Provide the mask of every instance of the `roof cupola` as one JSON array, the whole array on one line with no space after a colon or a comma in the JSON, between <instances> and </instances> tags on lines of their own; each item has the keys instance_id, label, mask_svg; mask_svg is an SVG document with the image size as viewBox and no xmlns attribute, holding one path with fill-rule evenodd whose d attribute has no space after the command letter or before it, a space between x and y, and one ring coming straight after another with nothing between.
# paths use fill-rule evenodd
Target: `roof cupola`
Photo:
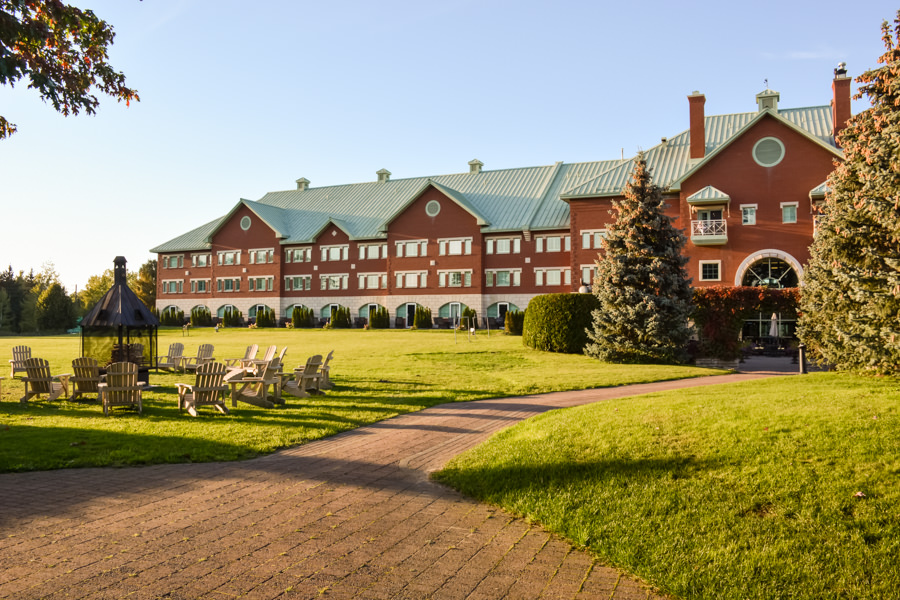
<instances>
[{"instance_id":1,"label":"roof cupola","mask_svg":"<svg viewBox=\"0 0 900 600\"><path fill-rule=\"evenodd\" d=\"M390 178L391 172L383 168L376 172L376 175L378 176L377 183L383 183L388 182Z\"/></svg>"},{"instance_id":2,"label":"roof cupola","mask_svg":"<svg viewBox=\"0 0 900 600\"><path fill-rule=\"evenodd\" d=\"M477 159L474 159L470 161L469 160L468 164L470 168L470 173L481 173L484 163Z\"/></svg>"},{"instance_id":3,"label":"roof cupola","mask_svg":"<svg viewBox=\"0 0 900 600\"><path fill-rule=\"evenodd\" d=\"M770 110L776 113L778 112L778 101L780 98L779 92L767 88L755 96L758 104L759 113L765 110Z\"/></svg>"},{"instance_id":4,"label":"roof cupola","mask_svg":"<svg viewBox=\"0 0 900 600\"><path fill-rule=\"evenodd\" d=\"M305 191L308 189L310 181L304 177L302 177L296 180L297 188L298 191Z\"/></svg>"}]
</instances>

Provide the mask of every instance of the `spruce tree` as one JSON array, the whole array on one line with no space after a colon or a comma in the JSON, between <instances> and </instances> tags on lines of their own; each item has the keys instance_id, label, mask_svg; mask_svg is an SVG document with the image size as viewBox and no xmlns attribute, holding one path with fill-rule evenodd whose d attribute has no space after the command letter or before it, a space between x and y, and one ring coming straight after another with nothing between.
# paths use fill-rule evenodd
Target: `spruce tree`
<instances>
[{"instance_id":1,"label":"spruce tree","mask_svg":"<svg viewBox=\"0 0 900 600\"><path fill-rule=\"evenodd\" d=\"M593 284L593 292L600 302L600 308L592 312L593 330L588 330L589 343L585 347L585 354L610 362L647 363L674 363L684 360L685 345L691 333L688 327L692 293L685 267L687 260L682 253L685 242L683 233L674 227L671 218L664 213L666 205L661 189L653 184L644 156L640 152L622 200L613 200L615 222L610 226L597 262L597 274Z\"/></svg>"},{"instance_id":2,"label":"spruce tree","mask_svg":"<svg viewBox=\"0 0 900 600\"><path fill-rule=\"evenodd\" d=\"M900 369L900 140L900 14L898 10L893 33L886 21L882 27L886 52L877 60L882 66L864 73L855 80L862 85L856 98L867 97L872 106L849 120L839 139L845 159L828 178L830 190L826 197L811 250L811 258L804 277L799 334L815 358L841 369L896 374Z\"/></svg>"}]
</instances>

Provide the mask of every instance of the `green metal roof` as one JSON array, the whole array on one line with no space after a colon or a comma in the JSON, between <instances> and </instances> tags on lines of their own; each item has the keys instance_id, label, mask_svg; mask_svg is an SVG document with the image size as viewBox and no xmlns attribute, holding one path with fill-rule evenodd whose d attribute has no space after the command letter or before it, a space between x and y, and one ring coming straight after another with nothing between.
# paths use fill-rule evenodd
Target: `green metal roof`
<instances>
[{"instance_id":1,"label":"green metal roof","mask_svg":"<svg viewBox=\"0 0 900 600\"><path fill-rule=\"evenodd\" d=\"M826 180L817 186L810 190L809 195L810 199L816 200L817 199L824 199L826 194L831 191L831 189Z\"/></svg>"},{"instance_id":2,"label":"green metal roof","mask_svg":"<svg viewBox=\"0 0 900 600\"><path fill-rule=\"evenodd\" d=\"M571 198L621 195L633 170L633 160L610 160L464 173L271 192L256 201L242 200L226 215L153 248L150 252L159 253L208 249L214 232L241 206L247 206L275 231L282 244L312 243L330 222L336 224L354 240L385 238L388 224L431 184L474 216L483 233L568 228L569 208L567 200ZM705 118L705 159L690 160L690 131L685 131L644 152L655 183L670 191L677 190L684 179L765 115L770 115L841 156L831 135L832 127L830 106L709 116Z\"/></svg>"},{"instance_id":3,"label":"green metal roof","mask_svg":"<svg viewBox=\"0 0 900 600\"><path fill-rule=\"evenodd\" d=\"M691 205L702 205L715 204L730 203L730 196L724 192L712 186L706 186L697 192L691 195L686 198L687 203Z\"/></svg>"}]
</instances>

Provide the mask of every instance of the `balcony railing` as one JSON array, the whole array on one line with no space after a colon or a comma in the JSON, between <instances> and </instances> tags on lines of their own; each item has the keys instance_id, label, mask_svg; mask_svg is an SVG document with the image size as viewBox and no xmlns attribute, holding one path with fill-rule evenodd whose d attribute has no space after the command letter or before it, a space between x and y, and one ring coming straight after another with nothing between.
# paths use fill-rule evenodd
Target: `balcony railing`
<instances>
[{"instance_id":1,"label":"balcony railing","mask_svg":"<svg viewBox=\"0 0 900 600\"><path fill-rule=\"evenodd\" d=\"M696 245L714 245L727 243L727 225L725 220L693 220L691 223L691 241Z\"/></svg>"}]
</instances>

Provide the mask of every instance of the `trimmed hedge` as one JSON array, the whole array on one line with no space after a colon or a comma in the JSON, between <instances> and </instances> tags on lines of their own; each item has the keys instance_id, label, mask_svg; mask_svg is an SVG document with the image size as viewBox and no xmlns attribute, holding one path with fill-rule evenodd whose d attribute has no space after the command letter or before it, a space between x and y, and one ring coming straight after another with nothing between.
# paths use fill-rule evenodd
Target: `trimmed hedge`
<instances>
[{"instance_id":1,"label":"trimmed hedge","mask_svg":"<svg viewBox=\"0 0 900 600\"><path fill-rule=\"evenodd\" d=\"M224 312L222 320L223 324L227 327L239 327L243 326L243 316L241 311L237 309L233 309L229 307Z\"/></svg>"},{"instance_id":2,"label":"trimmed hedge","mask_svg":"<svg viewBox=\"0 0 900 600\"><path fill-rule=\"evenodd\" d=\"M379 307L373 311L369 311L369 319L368 324L371 329L390 329L390 314L386 307Z\"/></svg>"},{"instance_id":3,"label":"trimmed hedge","mask_svg":"<svg viewBox=\"0 0 900 600\"><path fill-rule=\"evenodd\" d=\"M431 310L429 308L422 306L417 306L415 310L413 328L418 329L433 329L433 322Z\"/></svg>"},{"instance_id":4,"label":"trimmed hedge","mask_svg":"<svg viewBox=\"0 0 900 600\"><path fill-rule=\"evenodd\" d=\"M505 332L510 335L522 335L525 316L525 311L512 310L505 313L504 324Z\"/></svg>"},{"instance_id":5,"label":"trimmed hedge","mask_svg":"<svg viewBox=\"0 0 900 600\"><path fill-rule=\"evenodd\" d=\"M592 311L600 308L600 303L593 294L567 293L569 294L549 294L537 296L531 299L525 312L523 328L523 345L539 350L566 353L581 354L588 341L587 331L592 325Z\"/></svg>"},{"instance_id":6,"label":"trimmed hedge","mask_svg":"<svg viewBox=\"0 0 900 600\"><path fill-rule=\"evenodd\" d=\"M350 310L348 307L339 306L333 311L330 323L330 328L351 328L352 324Z\"/></svg>"},{"instance_id":7,"label":"trimmed hedge","mask_svg":"<svg viewBox=\"0 0 900 600\"><path fill-rule=\"evenodd\" d=\"M190 321L191 326L196 327L200 327L213 326L212 317L209 309L205 307L195 307L191 310Z\"/></svg>"},{"instance_id":8,"label":"trimmed hedge","mask_svg":"<svg viewBox=\"0 0 900 600\"><path fill-rule=\"evenodd\" d=\"M311 308L295 306L292 311L291 321L294 328L311 328L315 326L315 315Z\"/></svg>"},{"instance_id":9,"label":"trimmed hedge","mask_svg":"<svg viewBox=\"0 0 900 600\"><path fill-rule=\"evenodd\" d=\"M181 327L185 324L183 311L178 310L172 311L164 311L160 318L160 324L168 326L177 326Z\"/></svg>"},{"instance_id":10,"label":"trimmed hedge","mask_svg":"<svg viewBox=\"0 0 900 600\"><path fill-rule=\"evenodd\" d=\"M256 314L256 327L276 327L276 318L273 309L267 307L262 310L258 310Z\"/></svg>"}]
</instances>

